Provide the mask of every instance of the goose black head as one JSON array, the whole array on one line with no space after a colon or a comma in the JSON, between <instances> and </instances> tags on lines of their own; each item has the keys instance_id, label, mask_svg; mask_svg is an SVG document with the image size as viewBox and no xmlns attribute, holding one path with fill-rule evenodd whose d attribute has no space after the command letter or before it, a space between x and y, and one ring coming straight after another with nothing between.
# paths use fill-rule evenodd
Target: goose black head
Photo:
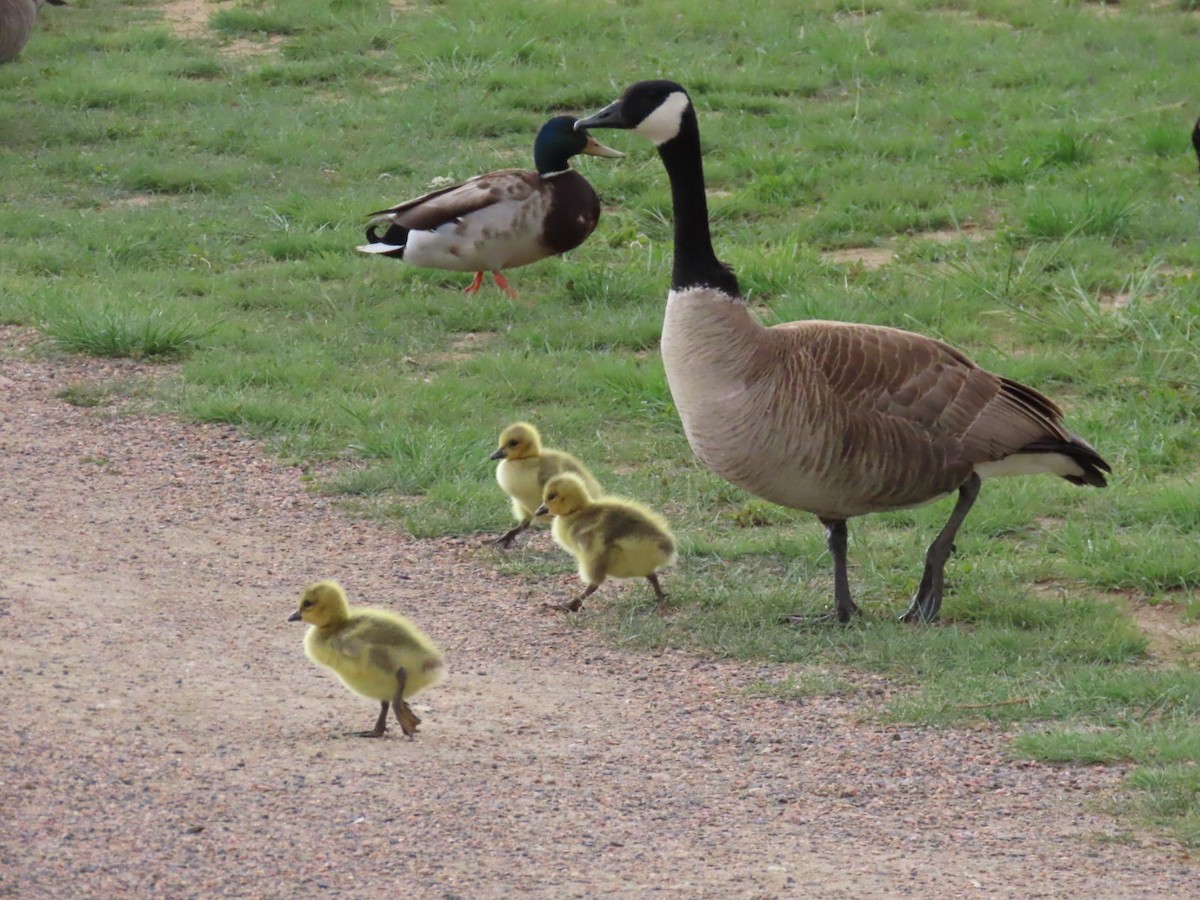
<instances>
[{"instance_id":1,"label":"goose black head","mask_svg":"<svg viewBox=\"0 0 1200 900\"><path fill-rule=\"evenodd\" d=\"M686 90L676 82L665 80L650 80L635 83L626 89L620 98L592 116L580 120L575 123L575 129L604 128L617 128L631 130L647 138L660 147L677 137L689 121L694 125L695 114Z\"/></svg>"}]
</instances>

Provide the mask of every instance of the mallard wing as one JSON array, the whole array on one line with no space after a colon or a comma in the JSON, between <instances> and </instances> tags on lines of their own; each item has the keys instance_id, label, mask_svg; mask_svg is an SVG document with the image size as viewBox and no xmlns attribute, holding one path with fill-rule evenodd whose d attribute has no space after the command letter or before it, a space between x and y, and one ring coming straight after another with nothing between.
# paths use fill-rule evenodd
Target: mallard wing
<instances>
[{"instance_id":1,"label":"mallard wing","mask_svg":"<svg viewBox=\"0 0 1200 900\"><path fill-rule=\"evenodd\" d=\"M428 193L422 196L370 214L373 218L384 219L412 230L429 231L501 202L523 202L537 190L542 180L536 173L511 168L481 175L459 184Z\"/></svg>"}]
</instances>

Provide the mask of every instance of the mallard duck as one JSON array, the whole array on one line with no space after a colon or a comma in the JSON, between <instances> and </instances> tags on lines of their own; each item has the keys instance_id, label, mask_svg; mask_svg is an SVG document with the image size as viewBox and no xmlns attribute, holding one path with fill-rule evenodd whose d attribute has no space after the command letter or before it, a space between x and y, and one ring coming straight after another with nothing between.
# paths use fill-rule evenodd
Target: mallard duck
<instances>
[{"instance_id":1,"label":"mallard duck","mask_svg":"<svg viewBox=\"0 0 1200 900\"><path fill-rule=\"evenodd\" d=\"M674 81L658 80L635 83L605 109L576 123L576 128L627 128L655 142L670 179L674 213L674 263L660 344L666 376L690 446L703 464L728 481L768 501L815 514L825 526L834 574L834 612L820 618L847 622L858 610L849 590L847 571L847 518L919 505L958 492L958 500L946 524L927 550L921 584L902 619L927 622L937 618L943 597L943 572L957 532L980 491L982 478L1050 472L1076 484L1104 487L1109 466L1086 440L1064 428L1061 409L1038 391L979 368L960 351L940 341L893 328L828 321L799 321L766 328L750 314L733 271L718 260L711 244L697 115L686 90Z\"/></svg>"},{"instance_id":2,"label":"mallard duck","mask_svg":"<svg viewBox=\"0 0 1200 900\"><path fill-rule=\"evenodd\" d=\"M594 231L600 216L600 201L588 181L570 166L569 159L579 153L616 159L624 155L575 130L572 116L556 116L541 127L534 144L535 172L513 169L495 171L371 214L374 218L367 229L368 244L356 248L361 252L386 255L423 267L476 273L465 293L478 292L485 271L491 271L497 285L511 297L518 297L500 270L523 266L576 248ZM381 236L376 228L387 225Z\"/></svg>"},{"instance_id":3,"label":"mallard duck","mask_svg":"<svg viewBox=\"0 0 1200 900\"><path fill-rule=\"evenodd\" d=\"M576 557L579 565L579 574L586 587L582 595L557 607L569 611L578 611L584 601L609 577L645 577L654 591L660 612L667 600L657 577L658 571L674 563L676 557L675 540L665 519L638 503L615 497L593 497L584 482L577 475L568 473L552 477L544 487L543 502L534 513L553 516L552 535L558 545Z\"/></svg>"},{"instance_id":4,"label":"mallard duck","mask_svg":"<svg viewBox=\"0 0 1200 900\"><path fill-rule=\"evenodd\" d=\"M343 589L335 581L325 580L311 585L302 594L297 610L287 618L289 622L302 621L310 625L304 639L304 653L313 662L334 672L348 689L365 697L381 701L381 710L373 730L355 734L377 738L385 735L389 703L404 734L413 739L420 721L406 701L416 693L439 682L445 676L443 655L425 633L407 619L389 611L349 606Z\"/></svg>"},{"instance_id":5,"label":"mallard duck","mask_svg":"<svg viewBox=\"0 0 1200 900\"><path fill-rule=\"evenodd\" d=\"M500 433L498 449L489 457L493 460L500 460L496 472L496 480L512 501L512 513L518 524L494 542L504 547L510 547L516 537L535 521L535 512L542 502L544 486L549 479L556 475L569 472L578 475L592 496L600 496L600 485L584 464L570 453L542 447L540 434L534 426L525 422L518 422L507 427ZM547 521L548 517L541 517L539 523Z\"/></svg>"}]
</instances>

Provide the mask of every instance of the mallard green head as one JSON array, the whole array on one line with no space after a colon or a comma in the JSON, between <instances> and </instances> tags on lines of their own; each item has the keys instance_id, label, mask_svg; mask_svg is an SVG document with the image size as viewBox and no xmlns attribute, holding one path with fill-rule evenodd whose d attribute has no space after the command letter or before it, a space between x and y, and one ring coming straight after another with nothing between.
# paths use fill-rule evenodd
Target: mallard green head
<instances>
[{"instance_id":1,"label":"mallard green head","mask_svg":"<svg viewBox=\"0 0 1200 900\"><path fill-rule=\"evenodd\" d=\"M534 161L538 173L543 175L566 170L569 166L569 160L573 155L582 154L621 159L625 154L601 144L585 132L575 130L575 118L568 116L556 116L543 125L538 134L534 146Z\"/></svg>"}]
</instances>

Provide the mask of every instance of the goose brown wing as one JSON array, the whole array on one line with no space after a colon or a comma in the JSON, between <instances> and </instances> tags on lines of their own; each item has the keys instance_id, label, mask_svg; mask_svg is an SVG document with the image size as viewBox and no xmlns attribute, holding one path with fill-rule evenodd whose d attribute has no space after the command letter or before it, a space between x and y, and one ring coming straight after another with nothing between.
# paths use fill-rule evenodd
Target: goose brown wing
<instances>
[{"instance_id":1,"label":"goose brown wing","mask_svg":"<svg viewBox=\"0 0 1200 900\"><path fill-rule=\"evenodd\" d=\"M435 191L386 209L371 214L388 220L403 227L416 230L430 230L500 202L523 202L538 189L541 179L535 172L512 169L498 171L475 177L465 182Z\"/></svg>"},{"instance_id":2,"label":"goose brown wing","mask_svg":"<svg viewBox=\"0 0 1200 900\"><path fill-rule=\"evenodd\" d=\"M865 427L886 428L885 419L894 425L908 425L927 443L956 445L955 458L969 464L1000 459L1025 450L1037 442L1073 444L1077 439L1061 425L1061 410L1050 400L1033 389L981 369L955 348L933 339L896 329L843 323L805 322L792 327L804 333L803 339L834 401Z\"/></svg>"}]
</instances>

